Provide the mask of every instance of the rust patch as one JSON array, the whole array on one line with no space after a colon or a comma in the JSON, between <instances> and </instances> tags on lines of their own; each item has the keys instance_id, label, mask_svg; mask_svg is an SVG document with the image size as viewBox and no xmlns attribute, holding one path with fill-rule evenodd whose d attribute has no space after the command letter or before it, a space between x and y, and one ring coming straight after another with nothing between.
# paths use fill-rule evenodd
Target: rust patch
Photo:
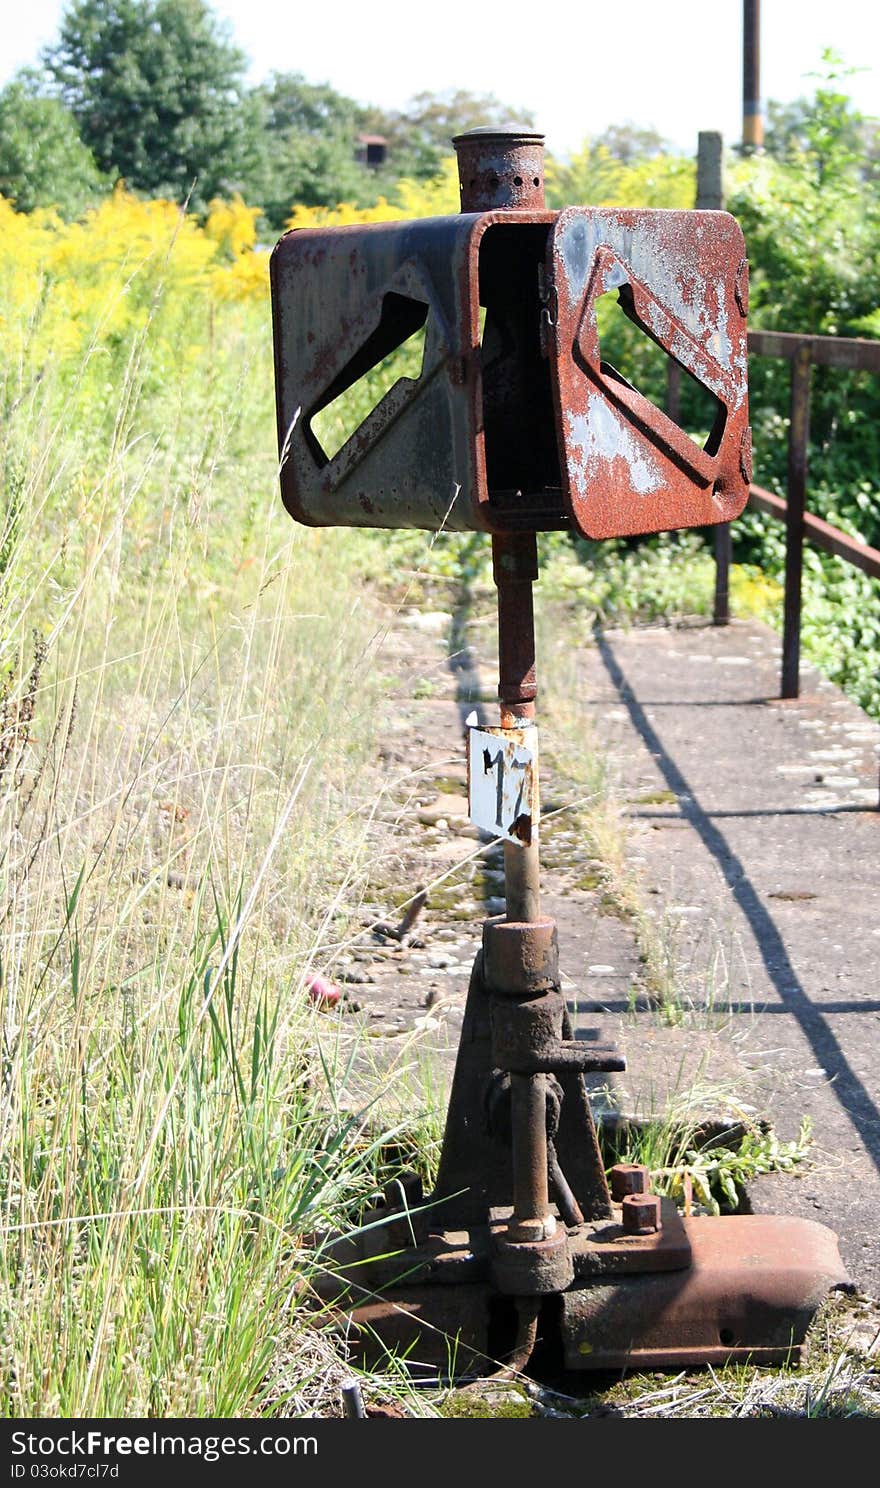
<instances>
[{"instance_id":1,"label":"rust patch","mask_svg":"<svg viewBox=\"0 0 880 1488\"><path fill-rule=\"evenodd\" d=\"M510 832L514 836L526 846L531 845L532 835L532 818L530 814L523 813L515 819L510 828Z\"/></svg>"}]
</instances>

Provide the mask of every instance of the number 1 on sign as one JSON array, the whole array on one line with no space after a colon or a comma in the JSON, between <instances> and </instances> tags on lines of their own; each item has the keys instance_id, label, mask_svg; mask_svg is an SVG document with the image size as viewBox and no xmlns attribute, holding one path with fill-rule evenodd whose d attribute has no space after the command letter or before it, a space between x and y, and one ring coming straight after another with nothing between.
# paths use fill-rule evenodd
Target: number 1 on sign
<instances>
[{"instance_id":1,"label":"number 1 on sign","mask_svg":"<svg viewBox=\"0 0 880 1488\"><path fill-rule=\"evenodd\" d=\"M490 751L484 748L483 755L485 773L488 774L497 768L498 774L496 792L496 815L495 826L500 831L506 831L504 815L504 790L506 767L504 748L499 748L494 758L490 760ZM516 821L521 815L526 776L526 771L531 768L531 762L524 759L512 758L509 769L519 772L521 776L519 791L515 800L512 819Z\"/></svg>"}]
</instances>

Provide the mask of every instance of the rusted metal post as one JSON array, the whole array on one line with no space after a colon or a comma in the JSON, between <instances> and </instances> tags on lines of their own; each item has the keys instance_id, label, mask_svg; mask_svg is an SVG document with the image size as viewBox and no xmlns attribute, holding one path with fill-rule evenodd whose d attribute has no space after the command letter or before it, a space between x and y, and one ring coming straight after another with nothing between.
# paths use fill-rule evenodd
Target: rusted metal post
<instances>
[{"instance_id":1,"label":"rusted metal post","mask_svg":"<svg viewBox=\"0 0 880 1488\"><path fill-rule=\"evenodd\" d=\"M718 131L700 131L698 135L696 210L723 210L723 137ZM729 578L732 550L730 523L721 523L713 529L713 543L715 563L715 584L713 610L713 623L717 626L727 625L729 621Z\"/></svg>"},{"instance_id":2,"label":"rusted metal post","mask_svg":"<svg viewBox=\"0 0 880 1488\"><path fill-rule=\"evenodd\" d=\"M502 728L515 728L535 721L537 691L532 583L538 578L537 547L535 533L492 537L493 570L498 596L499 694ZM505 842L504 851L507 919L519 922L535 921L540 915L539 850L536 839L529 847Z\"/></svg>"},{"instance_id":3,"label":"rusted metal post","mask_svg":"<svg viewBox=\"0 0 880 1488\"><path fill-rule=\"evenodd\" d=\"M742 146L744 154L751 154L763 148L764 129L761 99L760 70L760 0L744 0L743 7L743 123Z\"/></svg>"},{"instance_id":4,"label":"rusted metal post","mask_svg":"<svg viewBox=\"0 0 880 1488\"><path fill-rule=\"evenodd\" d=\"M534 721L537 691L532 586L538 576L536 535L531 532L492 537L493 571L498 593L499 683L502 727L510 728ZM478 212L501 209L541 210L545 206L543 136L528 130L476 129L453 139L458 159L461 211ZM507 920L522 922L535 921L540 914L539 857L537 841L532 846L504 845Z\"/></svg>"},{"instance_id":5,"label":"rusted metal post","mask_svg":"<svg viewBox=\"0 0 880 1488\"><path fill-rule=\"evenodd\" d=\"M535 532L492 536L493 571L498 599L499 696L502 728L515 728L535 720L537 688L532 584L538 579L537 544ZM528 132L479 130L454 138L458 158L462 212L521 207L537 211L544 207L543 136ZM539 1240L550 1233L554 1223L549 1202L546 1115L546 1081L544 1075L511 1075L511 1123L514 1210L508 1236L513 1241ZM513 923L535 922L540 916L540 871L537 833L531 846L504 842L506 919Z\"/></svg>"},{"instance_id":6,"label":"rusted metal post","mask_svg":"<svg viewBox=\"0 0 880 1488\"><path fill-rule=\"evenodd\" d=\"M509 1239L515 1242L541 1241L556 1230L555 1221L550 1211L548 1171L548 1144L546 1122L546 1076L540 1075L515 1075L511 1076L511 1128L513 1152L513 1213L508 1234Z\"/></svg>"},{"instance_id":7,"label":"rusted metal post","mask_svg":"<svg viewBox=\"0 0 880 1488\"><path fill-rule=\"evenodd\" d=\"M790 412L786 517L786 542L781 694L783 698L799 697L801 602L804 527L810 412L811 354L809 342L798 349L791 363Z\"/></svg>"}]
</instances>

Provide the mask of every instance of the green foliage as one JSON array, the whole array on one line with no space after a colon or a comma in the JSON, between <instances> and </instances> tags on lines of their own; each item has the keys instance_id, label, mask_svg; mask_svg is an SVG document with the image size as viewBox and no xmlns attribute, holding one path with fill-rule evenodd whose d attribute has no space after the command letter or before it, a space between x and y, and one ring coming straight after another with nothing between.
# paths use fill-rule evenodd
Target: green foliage
<instances>
[{"instance_id":1,"label":"green foliage","mask_svg":"<svg viewBox=\"0 0 880 1488\"><path fill-rule=\"evenodd\" d=\"M852 106L851 99L839 84L861 69L847 66L834 50L826 47L822 54L822 70L813 74L821 83L812 99L801 98L785 105L771 102L768 111L769 126L766 133L765 146L768 153L782 159L796 159L805 155L810 157L821 182L827 172L832 178L843 165L856 168L863 177L874 174L880 135L880 122L866 118Z\"/></svg>"},{"instance_id":2,"label":"green foliage","mask_svg":"<svg viewBox=\"0 0 880 1488\"><path fill-rule=\"evenodd\" d=\"M791 1173L805 1160L812 1141L811 1119L804 1117L797 1138L787 1142L781 1142L771 1128L755 1127L749 1129L737 1145L718 1144L702 1148L688 1147L676 1172L668 1175L668 1191L672 1197L684 1197L688 1178L698 1202L715 1215L720 1214L722 1208L735 1210L739 1205L742 1191L747 1183L762 1175L777 1172Z\"/></svg>"},{"instance_id":3,"label":"green foliage","mask_svg":"<svg viewBox=\"0 0 880 1488\"><path fill-rule=\"evenodd\" d=\"M791 1173L806 1160L813 1139L810 1118L804 1117L797 1138L782 1142L771 1128L763 1124L748 1125L736 1141L701 1140L698 1123L675 1116L626 1127L623 1145L611 1134L599 1128L606 1156L613 1162L623 1161L643 1164L650 1169L654 1191L666 1195L688 1208L692 1198L711 1214L738 1209L745 1184L764 1174L779 1172Z\"/></svg>"},{"instance_id":4,"label":"green foliage","mask_svg":"<svg viewBox=\"0 0 880 1488\"><path fill-rule=\"evenodd\" d=\"M576 598L580 614L607 623L656 620L706 612L712 600L712 561L698 533L662 534L652 543L632 543L624 539L595 542L553 534L542 535L542 586L555 596ZM570 558L572 547L579 562L572 565Z\"/></svg>"},{"instance_id":5,"label":"green foliage","mask_svg":"<svg viewBox=\"0 0 880 1488\"><path fill-rule=\"evenodd\" d=\"M110 181L98 169L90 151L81 141L73 115L56 99L46 95L41 77L34 70L22 70L0 93L0 194L15 202L19 211L28 212L41 207L56 207L65 218L75 217L107 191Z\"/></svg>"},{"instance_id":6,"label":"green foliage","mask_svg":"<svg viewBox=\"0 0 880 1488\"><path fill-rule=\"evenodd\" d=\"M386 394L401 379L416 380L421 373L425 344L425 331L423 327L392 352L365 377L357 381L318 413L312 423L313 430L328 458L332 458Z\"/></svg>"},{"instance_id":7,"label":"green foliage","mask_svg":"<svg viewBox=\"0 0 880 1488\"><path fill-rule=\"evenodd\" d=\"M876 189L843 163L835 181L829 180L827 160L821 173L807 154L783 164L768 157L754 157L734 168L728 208L739 219L747 241L752 269L750 323L755 326L836 335L848 335L855 320L876 310L879 284L880 205Z\"/></svg>"},{"instance_id":8,"label":"green foliage","mask_svg":"<svg viewBox=\"0 0 880 1488\"><path fill-rule=\"evenodd\" d=\"M612 131L606 131L605 135L585 142L566 165L551 159L547 165L546 184L548 206L556 208L576 204L680 208L693 207L696 187L695 162L687 157L666 154L660 155L646 145L644 154L635 155L635 144L631 148Z\"/></svg>"},{"instance_id":9,"label":"green foliage","mask_svg":"<svg viewBox=\"0 0 880 1488\"><path fill-rule=\"evenodd\" d=\"M248 137L257 142L255 161L247 166L248 196L259 202L272 229L281 231L294 202L309 206L331 206L344 201L366 206L376 202L377 174L355 160L356 137L364 128L365 109L328 85L309 84L301 74L277 73L250 94L247 107L255 113L255 127L248 131Z\"/></svg>"},{"instance_id":10,"label":"green foliage","mask_svg":"<svg viewBox=\"0 0 880 1488\"><path fill-rule=\"evenodd\" d=\"M530 1419L534 1414L533 1406L527 1395L513 1384L505 1384L503 1394L493 1392L491 1386L487 1386L484 1391L455 1390L446 1395L440 1406L440 1416L445 1419Z\"/></svg>"},{"instance_id":11,"label":"green foliage","mask_svg":"<svg viewBox=\"0 0 880 1488\"><path fill-rule=\"evenodd\" d=\"M880 326L880 182L873 164L878 125L855 112L840 82L847 75L832 53L825 53L823 76L813 98L774 116L769 143L773 153L735 165L727 204L743 226L752 267L750 321L752 326L833 335L879 335ZM876 546L880 539L880 393L876 376L817 366L812 376L808 501L811 510L842 529ZM840 561L806 546L802 637L805 653L870 712L880 710L880 585ZM750 388L756 480L785 494L789 403L789 367L780 359L751 357ZM781 578L784 566L784 535L780 524L750 512L735 525L736 557L761 566L770 577Z\"/></svg>"},{"instance_id":12,"label":"green foliage","mask_svg":"<svg viewBox=\"0 0 880 1488\"><path fill-rule=\"evenodd\" d=\"M751 326L832 335L870 334L880 297L880 183L864 170L857 130L865 124L836 84L840 75L830 54L826 54L827 77L810 104L802 106L799 136L791 140L784 160L754 157L733 168L728 206L743 227L752 268L750 322ZM878 466L876 378L817 367L813 377L811 471L814 483L840 493L854 480L861 480ZM788 412L788 367L780 360L752 358L750 388L757 465L764 485L785 476L785 444L783 424ZM838 503L857 523L864 522L865 511L845 495Z\"/></svg>"},{"instance_id":13,"label":"green foliage","mask_svg":"<svg viewBox=\"0 0 880 1488\"><path fill-rule=\"evenodd\" d=\"M216 195L241 186L244 55L228 40L205 0L74 0L63 16L58 42L45 53L45 62L63 101L77 121L82 139L103 171L120 174L130 187L148 194L183 200L192 192L191 202L201 207Z\"/></svg>"},{"instance_id":14,"label":"green foliage","mask_svg":"<svg viewBox=\"0 0 880 1488\"><path fill-rule=\"evenodd\" d=\"M668 144L655 128L639 126L630 121L620 124L609 125L596 139L596 143L607 148L613 156L627 165L668 154Z\"/></svg>"},{"instance_id":15,"label":"green foliage","mask_svg":"<svg viewBox=\"0 0 880 1488\"><path fill-rule=\"evenodd\" d=\"M351 555L359 534L309 532L290 523L279 502L272 422L272 363L264 297L226 298L220 288L236 267L215 264L213 240L169 205L113 195L81 225L50 226L0 205L0 716L0 837L0 941L4 1010L0 1185L0 1415L211 1417L309 1413L333 1354L301 1302L321 1260L308 1236L344 1225L371 1191L390 1139L354 1093L350 1030L314 1011L301 986L348 934L362 892L376 788L363 766L376 749L381 681L362 659L384 617L367 616Z\"/></svg>"}]
</instances>

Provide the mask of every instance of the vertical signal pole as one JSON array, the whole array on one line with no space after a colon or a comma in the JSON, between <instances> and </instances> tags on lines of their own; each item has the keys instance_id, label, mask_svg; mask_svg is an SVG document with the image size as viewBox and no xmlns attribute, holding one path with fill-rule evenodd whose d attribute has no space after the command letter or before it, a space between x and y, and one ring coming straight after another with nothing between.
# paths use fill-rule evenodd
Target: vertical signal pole
<instances>
[{"instance_id":1,"label":"vertical signal pole","mask_svg":"<svg viewBox=\"0 0 880 1488\"><path fill-rule=\"evenodd\" d=\"M744 154L751 154L761 149L764 142L764 126L761 102L760 67L760 0L743 0L743 122L742 145Z\"/></svg>"},{"instance_id":2,"label":"vertical signal pole","mask_svg":"<svg viewBox=\"0 0 880 1488\"><path fill-rule=\"evenodd\" d=\"M502 728L517 728L535 721L537 691L532 586L538 577L537 544L534 532L492 536L493 572L498 594L499 690ZM544 135L524 130L475 129L453 139L458 159L462 212L544 209ZM516 922L532 922L540 917L539 851L536 839L529 847L505 842L506 919Z\"/></svg>"},{"instance_id":3,"label":"vertical signal pole","mask_svg":"<svg viewBox=\"0 0 880 1488\"><path fill-rule=\"evenodd\" d=\"M535 532L492 535L493 573L498 595L499 695L502 728L518 728L535 721L537 688L532 585L538 578L537 547ZM476 129L456 137L462 212L480 212L509 209L541 210L545 207L543 135L523 130ZM512 1241L541 1241L556 1229L549 1202L545 1074L513 1074L511 1078L511 1133L513 1157L513 1213L507 1236ZM504 842L506 921L520 925L537 922L540 916L539 851L535 821L530 845Z\"/></svg>"}]
</instances>

